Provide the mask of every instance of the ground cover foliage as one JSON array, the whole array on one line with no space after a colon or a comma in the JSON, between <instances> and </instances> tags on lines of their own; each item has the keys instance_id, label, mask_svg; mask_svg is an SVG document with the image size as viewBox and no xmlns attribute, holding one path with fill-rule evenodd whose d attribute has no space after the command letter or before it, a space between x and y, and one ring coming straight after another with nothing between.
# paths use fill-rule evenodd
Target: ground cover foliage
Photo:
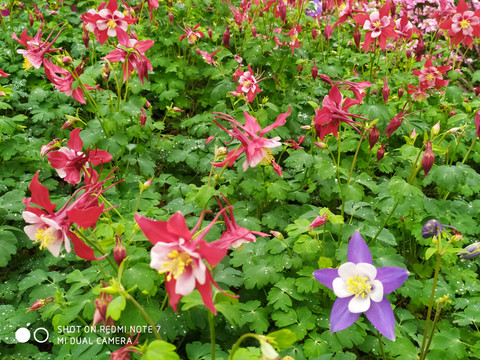
<instances>
[{"instance_id":1,"label":"ground cover foliage","mask_svg":"<svg viewBox=\"0 0 480 360\"><path fill-rule=\"evenodd\" d=\"M28 1L7 1L1 8L0 103L0 356L10 359L299 359L480 359L478 252L480 174L479 53L480 22L477 2L429 1L216 1ZM50 335L19 342L18 328L45 329ZM370 311L383 303L382 322ZM378 270L377 278L365 269L365 262ZM345 268L359 271L342 279ZM343 304L342 312L331 308L334 304Z\"/></svg>"}]
</instances>

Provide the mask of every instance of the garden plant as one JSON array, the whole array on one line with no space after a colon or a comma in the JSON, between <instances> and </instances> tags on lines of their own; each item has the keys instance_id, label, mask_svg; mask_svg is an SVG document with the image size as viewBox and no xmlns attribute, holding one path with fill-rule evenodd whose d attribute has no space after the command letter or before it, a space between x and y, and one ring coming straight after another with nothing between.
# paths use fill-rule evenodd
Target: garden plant
<instances>
[{"instance_id":1,"label":"garden plant","mask_svg":"<svg viewBox=\"0 0 480 360\"><path fill-rule=\"evenodd\" d=\"M465 0L78 0L5 0L0 5L0 359L62 360L67 359L222 360L480 359L480 287L478 259L480 252L480 85L480 1Z\"/></svg>"}]
</instances>

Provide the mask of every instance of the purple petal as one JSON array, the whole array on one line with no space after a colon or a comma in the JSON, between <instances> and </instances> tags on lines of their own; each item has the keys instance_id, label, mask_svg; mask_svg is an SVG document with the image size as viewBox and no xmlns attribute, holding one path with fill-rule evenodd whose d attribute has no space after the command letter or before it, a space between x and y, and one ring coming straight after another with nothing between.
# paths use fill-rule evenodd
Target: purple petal
<instances>
[{"instance_id":1,"label":"purple petal","mask_svg":"<svg viewBox=\"0 0 480 360\"><path fill-rule=\"evenodd\" d=\"M328 268L324 269L321 269L314 271L313 276L321 283L326 286L333 291L333 287L332 283L334 279L339 277L337 269L333 269Z\"/></svg>"},{"instance_id":2,"label":"purple petal","mask_svg":"<svg viewBox=\"0 0 480 360\"><path fill-rule=\"evenodd\" d=\"M380 333L387 338L393 341L395 340L395 333L394 329L395 323L394 314L391 306L387 298L385 296L381 301L377 303L372 301L369 310L366 311L365 314L367 318Z\"/></svg>"},{"instance_id":3,"label":"purple petal","mask_svg":"<svg viewBox=\"0 0 480 360\"><path fill-rule=\"evenodd\" d=\"M383 284L384 294L388 294L395 290L402 285L404 281L408 278L409 274L407 270L397 267L377 267L377 273L376 280L378 280Z\"/></svg>"},{"instance_id":4,"label":"purple petal","mask_svg":"<svg viewBox=\"0 0 480 360\"><path fill-rule=\"evenodd\" d=\"M372 257L368 246L364 240L361 236L359 231L357 230L350 239L349 244L347 256L348 262L359 263L367 263L372 264Z\"/></svg>"},{"instance_id":5,"label":"purple petal","mask_svg":"<svg viewBox=\"0 0 480 360\"><path fill-rule=\"evenodd\" d=\"M347 298L337 298L333 305L330 318L330 325L332 333L345 329L352 325L359 317L362 313L353 313L348 310L348 305L351 299L351 297Z\"/></svg>"}]
</instances>

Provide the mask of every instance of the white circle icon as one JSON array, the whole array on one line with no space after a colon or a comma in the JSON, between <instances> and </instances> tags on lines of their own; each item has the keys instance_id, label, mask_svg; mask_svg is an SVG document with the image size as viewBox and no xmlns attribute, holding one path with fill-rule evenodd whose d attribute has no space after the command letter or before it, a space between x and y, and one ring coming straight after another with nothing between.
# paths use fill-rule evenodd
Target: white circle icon
<instances>
[{"instance_id":1,"label":"white circle icon","mask_svg":"<svg viewBox=\"0 0 480 360\"><path fill-rule=\"evenodd\" d=\"M49 337L49 333L46 329L41 327L41 328L36 329L33 334L33 336L36 342L41 343L43 343L47 341ZM45 333L45 338L42 340L37 339L37 333L39 330L43 330Z\"/></svg>"},{"instance_id":2,"label":"white circle icon","mask_svg":"<svg viewBox=\"0 0 480 360\"><path fill-rule=\"evenodd\" d=\"M15 336L16 340L20 343L25 343L30 340L30 331L26 328L22 328L24 327L20 328L15 332Z\"/></svg>"}]
</instances>

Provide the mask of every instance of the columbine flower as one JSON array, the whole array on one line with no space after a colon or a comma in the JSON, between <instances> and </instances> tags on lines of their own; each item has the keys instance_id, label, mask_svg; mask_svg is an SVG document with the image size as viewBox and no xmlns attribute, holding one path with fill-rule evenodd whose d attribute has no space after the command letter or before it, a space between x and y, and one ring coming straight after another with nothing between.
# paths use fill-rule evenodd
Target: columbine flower
<instances>
[{"instance_id":1,"label":"columbine flower","mask_svg":"<svg viewBox=\"0 0 480 360\"><path fill-rule=\"evenodd\" d=\"M459 256L463 259L472 259L480 255L480 242L477 242L473 243L464 248L465 251L467 251L467 253L460 253Z\"/></svg>"},{"instance_id":2,"label":"columbine flower","mask_svg":"<svg viewBox=\"0 0 480 360\"><path fill-rule=\"evenodd\" d=\"M429 172L433 165L435 157L435 155L433 151L431 142L429 139L426 144L426 149L423 156L422 161L422 167L424 171L424 177L426 178Z\"/></svg>"},{"instance_id":3,"label":"columbine flower","mask_svg":"<svg viewBox=\"0 0 480 360\"><path fill-rule=\"evenodd\" d=\"M108 320L106 316L108 306L113 299L112 295L105 292L101 291L98 298L94 302L96 309L93 318L93 326L95 326L102 322L104 326L112 326L114 323L114 321L109 315ZM102 280L101 282L103 288L107 287L108 283L106 285Z\"/></svg>"},{"instance_id":4,"label":"columbine flower","mask_svg":"<svg viewBox=\"0 0 480 360\"><path fill-rule=\"evenodd\" d=\"M244 72L238 69L236 70L234 78L236 82L238 78L238 86L235 93L243 94L242 93L246 94L246 98L248 102L253 102L255 97L256 93L260 93L262 90L258 87L258 83L264 79L256 80L260 75L254 76L253 72L250 65L248 65L248 71Z\"/></svg>"},{"instance_id":5,"label":"columbine flower","mask_svg":"<svg viewBox=\"0 0 480 360\"><path fill-rule=\"evenodd\" d=\"M50 298L40 299L34 302L34 304L30 307L28 308L27 312L35 311L39 309L43 308L49 303L54 301L54 297L48 297Z\"/></svg>"},{"instance_id":6,"label":"columbine flower","mask_svg":"<svg viewBox=\"0 0 480 360\"><path fill-rule=\"evenodd\" d=\"M196 289L200 292L205 306L216 314L212 296L212 284L220 290L207 266L216 266L226 254L227 249L221 245L223 241L219 240L208 243L204 238L224 210L222 210L198 235L196 233L203 218L203 213L197 225L192 230L188 229L184 216L179 212L175 213L168 221L155 221L135 214L135 220L149 241L154 245L151 250L151 261L150 266L161 274L165 273L166 290L169 296L170 305L176 312L178 302L182 297L191 293Z\"/></svg>"},{"instance_id":7,"label":"columbine flower","mask_svg":"<svg viewBox=\"0 0 480 360\"><path fill-rule=\"evenodd\" d=\"M94 33L98 41L102 44L106 42L109 37L117 37L119 42L124 43L128 42L128 36L127 32L129 24L135 23L137 20L126 16L118 10L117 0L110 0L106 8L104 8L106 3L102 3L98 10L91 9L86 13L81 16L81 18L84 22L86 28Z\"/></svg>"},{"instance_id":8,"label":"columbine flower","mask_svg":"<svg viewBox=\"0 0 480 360\"><path fill-rule=\"evenodd\" d=\"M234 162L244 151L247 157L243 164L243 170L246 171L248 167L254 167L262 162L267 165L272 163L275 171L281 176L281 170L275 162L270 149L281 145L279 136L269 139L263 137L266 133L277 127L284 125L287 118L290 114L291 105L287 112L279 115L274 123L262 129L255 118L244 111L245 121L245 125L240 124L237 120L227 114L218 113L217 119L223 119L231 122L232 126L231 130L226 129L215 120L213 120L220 128L241 142L240 147L228 152L225 160L219 163L212 164L218 167L228 166L232 166ZM241 130L240 129L244 130L244 134Z\"/></svg>"},{"instance_id":9,"label":"columbine flower","mask_svg":"<svg viewBox=\"0 0 480 360\"><path fill-rule=\"evenodd\" d=\"M106 255L99 257L95 257L93 249L88 246L69 229L74 223L83 229L94 227L100 215L105 211L104 204L98 205L98 197L107 189L103 189L104 183L112 178L108 177L105 180L87 185L77 190L61 209L55 212L56 205L51 203L48 189L38 182L38 171L32 179L30 186L28 188L31 192L32 196L23 200L26 207L22 214L23 218L28 225L23 228L29 238L36 243L40 243L40 249L48 249L53 256L58 257L63 243L67 252L71 252L71 247L70 240L72 240L75 253L80 257L86 260L102 260ZM32 202L40 207L35 207L31 206ZM83 192L74 199L82 190Z\"/></svg>"},{"instance_id":10,"label":"columbine flower","mask_svg":"<svg viewBox=\"0 0 480 360\"><path fill-rule=\"evenodd\" d=\"M314 277L320 282L332 290L338 298L333 305L330 319L331 333L349 328L364 312L367 318L380 333L391 340L395 340L395 333L394 329L395 323L394 314L391 306L385 295L390 293L402 285L409 275L407 270L396 267L373 267L370 249L357 230L350 239L347 256L348 262L342 265L337 269L321 269L314 272Z\"/></svg>"},{"instance_id":11,"label":"columbine flower","mask_svg":"<svg viewBox=\"0 0 480 360\"><path fill-rule=\"evenodd\" d=\"M419 71L413 71L413 74L419 76L419 84L428 87L434 87L438 89L441 87L446 87L450 81L444 80L442 74L451 69L451 66L444 66L434 67L430 58L426 60L423 68Z\"/></svg>"},{"instance_id":12,"label":"columbine flower","mask_svg":"<svg viewBox=\"0 0 480 360\"><path fill-rule=\"evenodd\" d=\"M315 17L316 18L321 16L322 14L323 9L322 6L322 2L319 0L313 0L309 2L309 4L313 5L313 10L309 8L306 9L306 15L311 17Z\"/></svg>"},{"instance_id":13,"label":"columbine flower","mask_svg":"<svg viewBox=\"0 0 480 360\"><path fill-rule=\"evenodd\" d=\"M480 9L474 12L470 11L464 0L460 0L456 8L456 13L445 21L440 24L440 28L448 31L448 34L452 39L455 46L462 42L467 46L471 48L474 40L474 36L480 36Z\"/></svg>"},{"instance_id":14,"label":"columbine flower","mask_svg":"<svg viewBox=\"0 0 480 360\"><path fill-rule=\"evenodd\" d=\"M389 138L392 134L394 132L399 128L405 118L408 116L423 110L416 111L411 113L405 113L411 108L412 104L405 110L406 106L407 106L409 101L407 101L400 112L392 118L384 133L385 135L386 133Z\"/></svg>"},{"instance_id":15,"label":"columbine flower","mask_svg":"<svg viewBox=\"0 0 480 360\"><path fill-rule=\"evenodd\" d=\"M95 149L93 150L88 149L82 153L83 142L79 136L81 129L75 129L70 132L70 139L67 143L67 147L62 147L56 151L49 152L47 156L48 160L53 168L57 170L58 175L66 181L74 185L80 182L82 173L86 173L85 168L88 167L88 162L95 166L112 161L112 156L107 151Z\"/></svg>"},{"instance_id":16,"label":"columbine flower","mask_svg":"<svg viewBox=\"0 0 480 360\"><path fill-rule=\"evenodd\" d=\"M52 30L45 41L41 40L43 34L40 28L37 33L34 37L27 36L27 28L22 32L20 40L14 32L11 37L18 42L27 48L18 50L16 52L22 54L25 60L24 69L27 70L33 66L34 68L39 69L42 64L44 60L45 54L54 51L61 50L59 49L51 49L51 47L57 39L62 31L67 28L62 28L51 42L48 41L57 27L62 24L57 24Z\"/></svg>"},{"instance_id":17,"label":"columbine flower","mask_svg":"<svg viewBox=\"0 0 480 360\"><path fill-rule=\"evenodd\" d=\"M317 216L312 222L309 226L311 232L314 228L319 227L323 225L324 225L327 220L327 214L325 214L321 216Z\"/></svg>"},{"instance_id":18,"label":"columbine flower","mask_svg":"<svg viewBox=\"0 0 480 360\"><path fill-rule=\"evenodd\" d=\"M193 29L187 26L184 27L186 28L183 28L179 26L185 33L186 34L179 36L180 41L183 41L184 38L187 38L187 40L190 45L194 44L197 40L199 38L205 37L202 31L192 31L198 29L200 25L199 22Z\"/></svg>"},{"instance_id":19,"label":"columbine flower","mask_svg":"<svg viewBox=\"0 0 480 360\"><path fill-rule=\"evenodd\" d=\"M196 49L197 53L204 59L206 63L215 66L217 66L216 62L214 61L213 56L221 49L218 49L213 52L209 54L208 52L202 51L200 49Z\"/></svg>"}]
</instances>

